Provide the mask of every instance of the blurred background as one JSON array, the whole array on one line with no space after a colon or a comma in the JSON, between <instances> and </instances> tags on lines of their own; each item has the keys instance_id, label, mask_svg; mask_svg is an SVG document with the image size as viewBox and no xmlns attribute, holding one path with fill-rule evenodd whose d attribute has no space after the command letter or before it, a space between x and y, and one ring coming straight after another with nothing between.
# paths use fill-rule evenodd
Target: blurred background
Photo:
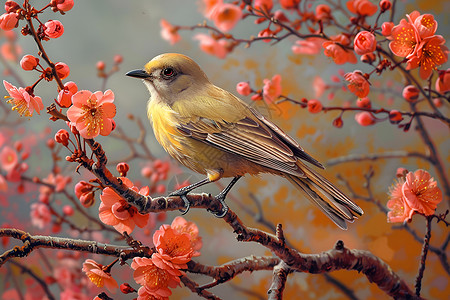
<instances>
[{"instance_id":1,"label":"blurred background","mask_svg":"<svg viewBox=\"0 0 450 300\"><path fill-rule=\"evenodd\" d=\"M107 80L106 87L114 92L117 109L116 123L129 137L136 138L140 130L128 116L143 120L147 130L146 142L153 156L171 163L171 170L165 183L167 193L178 183L188 179L192 182L202 178L172 161L155 140L146 116L147 90L140 81L123 75L128 71L140 68L154 56L167 52L177 52L190 56L200 65L213 83L236 94L236 83L247 80L254 89L261 89L263 79L281 74L283 94L295 99L317 97L312 87L315 76L320 76L327 84L335 86L333 100L325 94L319 98L325 106L341 106L348 102L355 105L357 97L340 89L344 82L332 82L331 77L358 69L366 72L372 70L366 65L336 65L322 54L316 56L296 55L290 50L296 39L288 39L276 44L258 42L247 48L239 46L223 60L202 52L192 37L198 33L209 33L203 29L180 31L183 40L172 46L160 36L162 17L172 24L191 26L205 21L197 0L141 1L98 0L94 1L76 1L74 8L63 16L47 12L40 20L59 19L64 25L63 37L43 43L53 62L62 61L70 66L71 73L67 80L75 81L79 89L100 90L103 82L97 76L96 63L104 60L107 71L112 67L115 54L124 57L119 70ZM418 269L421 243L399 226L387 223L385 214L373 203L356 200L366 214L346 231L340 230L286 181L277 177L265 175L258 177L247 177L239 182L227 200L230 206L247 225L271 232L276 224L282 223L287 241L304 253L316 253L331 249L338 240L343 240L347 247L368 250L385 261L412 286ZM288 103L269 106L262 101L254 102L244 98L298 140L304 149L321 162L326 163L343 156L396 151L424 151L425 147L415 130L405 133L387 121L364 128L357 123L352 112L343 113L343 128L332 127L332 121L340 114L336 112L312 114L296 105ZM410 158L354 162L329 166L323 174L347 192L346 185L337 178L338 174L347 180L356 194L367 196L366 175L372 172L371 187L374 199L384 206L388 199L388 189L394 182L397 167L403 167L412 171L422 168L437 176L430 164L417 158ZM193 209L183 217L198 224L203 241L202 255L194 260L207 265L217 265L249 255L271 255L270 251L256 243L239 243L225 222L204 211ZM28 139L24 146L32 150L27 176L46 177L53 165L45 141L66 125L60 122L52 123L44 112L12 128L0 127L11 142ZM286 299L341 299L348 298L323 275L291 274L285 292ZM270 270L241 274L229 283L217 286L210 291L225 299L264 299L272 277ZM18 217L23 221L20 228L34 234L54 234L47 228L41 230L31 226L29 218L29 204L37 200L37 188L29 188L25 194L18 195L12 191L0 195L3 205L0 215L0 223L14 224ZM374 106L407 110L409 105L400 98L404 82L397 71L381 78L373 77L370 97ZM449 1L429 1L399 2L394 19L395 24L408 13L415 9L433 14L439 23L437 33L447 38ZM423 283L424 295L436 300L450 294L449 277L436 256L430 253ZM349 287L358 299L378 299L386 296L357 272L339 271L329 274ZM425 119L426 124L444 160L444 166L448 170L450 156L449 129L439 121ZM111 161L119 161L130 154L129 144L125 141L110 137L97 137ZM129 178L141 186L149 185L148 179L142 176L141 170L150 165L147 159L132 159ZM239 38L248 38L262 30L249 19L239 23L231 33ZM56 98L56 84L43 82L34 92L42 98L46 107ZM75 164L62 162L60 166L66 175L72 176L71 187L78 181L94 178L84 171L74 174ZM29 37L19 37L18 42L24 54L37 55L36 46ZM431 244L441 246L449 231L436 224ZM8 61L28 86L34 82L36 74L23 71ZM416 215L411 225L422 238L425 230L425 219ZM198 299L185 288L176 288L172 299ZM113 269L112 275L120 282L134 282L122 268ZM151 244L151 233L137 228L134 237ZM211 185L200 191L217 194L222 186ZM108 233L81 237L109 241ZM170 223L179 212L169 212L162 223ZM189 274L198 283L208 283L209 278ZM448 198L437 207L440 214L448 208ZM98 195L96 203L89 211L96 215L99 203ZM33 253L28 259L35 263L38 255ZM42 250L51 256L57 250ZM5 79L17 85L11 77L3 75ZM448 116L448 103L442 113ZM74 216L78 222L83 222L82 216ZM153 219L158 228L161 219ZM220 185L226 185L228 181L223 179ZM61 236L68 235L64 227ZM10 276L2 270L0 276ZM74 237L80 238L79 234L72 231ZM21 283L24 279L15 273Z\"/></svg>"}]
</instances>

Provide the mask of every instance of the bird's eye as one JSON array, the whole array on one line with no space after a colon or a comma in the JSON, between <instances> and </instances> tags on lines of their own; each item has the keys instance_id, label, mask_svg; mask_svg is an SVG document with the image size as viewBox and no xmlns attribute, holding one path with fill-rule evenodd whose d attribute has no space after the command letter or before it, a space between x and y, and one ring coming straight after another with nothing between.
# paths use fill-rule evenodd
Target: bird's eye
<instances>
[{"instance_id":1,"label":"bird's eye","mask_svg":"<svg viewBox=\"0 0 450 300\"><path fill-rule=\"evenodd\" d=\"M175 70L173 68L169 67L163 69L161 74L164 79L169 79L175 76L176 74Z\"/></svg>"}]
</instances>

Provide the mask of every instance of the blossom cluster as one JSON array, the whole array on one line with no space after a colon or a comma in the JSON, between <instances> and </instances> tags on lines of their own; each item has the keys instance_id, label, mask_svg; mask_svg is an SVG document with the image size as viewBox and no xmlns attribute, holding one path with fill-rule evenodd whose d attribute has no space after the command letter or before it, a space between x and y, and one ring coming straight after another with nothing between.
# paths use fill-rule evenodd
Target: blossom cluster
<instances>
[{"instance_id":1,"label":"blossom cluster","mask_svg":"<svg viewBox=\"0 0 450 300\"><path fill-rule=\"evenodd\" d=\"M173 221L171 225L163 225L153 234L153 241L156 251L150 258L142 257L134 257L131 267L135 270L133 275L135 280L141 287L138 292L138 299L147 299L152 296L158 299L167 299L172 293L169 288L174 288L180 284L180 276L185 273L180 270L188 268L186 263L190 261L192 257L201 255L198 251L202 246L202 241L198 234L198 228L193 222L187 222L183 217L176 217Z\"/></svg>"},{"instance_id":2,"label":"blossom cluster","mask_svg":"<svg viewBox=\"0 0 450 300\"><path fill-rule=\"evenodd\" d=\"M402 172L407 174L399 174L400 178L394 186L390 190L390 199L387 204L387 206L390 210L388 213L388 222L403 222L410 221L415 212L428 216L433 214L437 206L442 200L442 192L435 181L427 171L419 169L414 172Z\"/></svg>"},{"instance_id":3,"label":"blossom cluster","mask_svg":"<svg viewBox=\"0 0 450 300\"><path fill-rule=\"evenodd\" d=\"M428 79L432 72L436 67L445 63L448 58L448 49L445 45L445 39L440 35L435 35L438 25L432 14L420 14L417 10L411 13L406 15L408 20L402 19L398 25L394 26L390 22L385 25L386 28L392 27L392 30L386 30L385 34L390 41L389 47L394 54L400 57L405 57L407 60L407 69L414 69L420 67L419 75L423 79Z\"/></svg>"}]
</instances>

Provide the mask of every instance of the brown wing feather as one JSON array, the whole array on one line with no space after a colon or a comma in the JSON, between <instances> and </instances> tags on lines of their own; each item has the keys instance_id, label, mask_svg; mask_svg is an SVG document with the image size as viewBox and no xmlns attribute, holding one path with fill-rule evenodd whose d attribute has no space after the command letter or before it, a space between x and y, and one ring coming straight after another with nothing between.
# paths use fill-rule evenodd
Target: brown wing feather
<instances>
[{"instance_id":1,"label":"brown wing feather","mask_svg":"<svg viewBox=\"0 0 450 300\"><path fill-rule=\"evenodd\" d=\"M245 118L235 123L217 122L203 118L198 118L197 121L179 125L178 129L185 135L204 142L228 152L244 157L248 160L274 170L287 173L296 176L304 176L303 172L296 163L297 159L291 149L281 140L265 125L255 120L249 118Z\"/></svg>"}]
</instances>

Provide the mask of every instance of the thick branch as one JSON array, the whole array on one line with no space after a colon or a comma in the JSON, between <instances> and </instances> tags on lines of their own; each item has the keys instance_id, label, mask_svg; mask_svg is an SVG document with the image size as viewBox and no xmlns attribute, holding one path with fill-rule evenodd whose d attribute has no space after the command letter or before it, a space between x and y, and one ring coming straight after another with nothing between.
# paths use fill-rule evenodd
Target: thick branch
<instances>
[{"instance_id":1,"label":"thick branch","mask_svg":"<svg viewBox=\"0 0 450 300\"><path fill-rule=\"evenodd\" d=\"M238 241L257 242L265 246L281 259L293 270L301 272L306 272L315 274L329 272L335 270L355 270L364 274L370 282L374 282L382 290L392 297L403 298L417 298L414 293L398 275L384 262L372 254L368 251L360 250L351 250L344 248L343 242L339 240L334 249L318 254L303 254L289 247L275 236L264 232L260 230L246 227L233 211L229 210L228 214L224 218L227 223L231 226L238 235Z\"/></svg>"},{"instance_id":2,"label":"thick branch","mask_svg":"<svg viewBox=\"0 0 450 300\"><path fill-rule=\"evenodd\" d=\"M291 272L290 268L288 267L284 261L280 261L278 265L274 267L273 272L272 283L267 293L268 293L269 297L267 298L270 300L281 300L283 297L283 293L287 279L287 277Z\"/></svg>"},{"instance_id":3,"label":"thick branch","mask_svg":"<svg viewBox=\"0 0 450 300\"><path fill-rule=\"evenodd\" d=\"M43 248L73 250L119 257L124 256L128 256L129 253L136 252L136 250L128 246L121 246L101 243L94 241L90 241L66 238L54 237L49 236L31 235L21 230L6 228L0 228L0 236L6 236L21 240L23 243L23 247L16 246L0 255L0 267L8 260L15 257L23 257L27 256L36 249ZM137 252L135 256L140 256Z\"/></svg>"}]
</instances>

